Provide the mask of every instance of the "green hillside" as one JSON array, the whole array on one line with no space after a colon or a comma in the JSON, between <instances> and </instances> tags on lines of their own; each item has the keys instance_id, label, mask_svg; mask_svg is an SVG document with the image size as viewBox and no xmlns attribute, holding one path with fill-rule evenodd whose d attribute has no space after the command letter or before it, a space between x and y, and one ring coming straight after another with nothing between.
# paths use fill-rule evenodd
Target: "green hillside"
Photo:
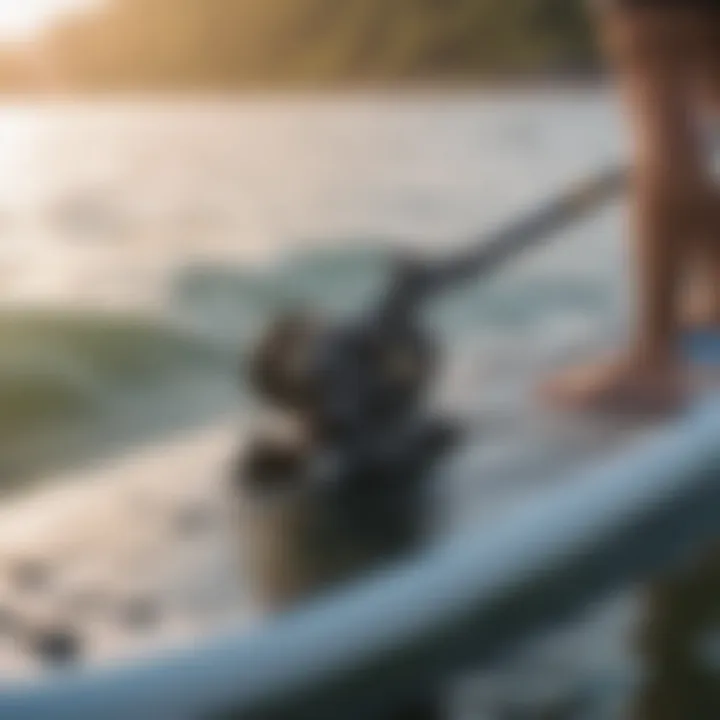
<instances>
[{"instance_id":1,"label":"green hillside","mask_svg":"<svg viewBox=\"0 0 720 720\"><path fill-rule=\"evenodd\" d=\"M327 85L447 79L470 79L584 73L593 67L592 38L582 3L575 0L261 0L110 0L93 14L78 15L53 28L44 39L46 52L56 73L71 85L86 88L219 88L276 85Z\"/></svg>"}]
</instances>

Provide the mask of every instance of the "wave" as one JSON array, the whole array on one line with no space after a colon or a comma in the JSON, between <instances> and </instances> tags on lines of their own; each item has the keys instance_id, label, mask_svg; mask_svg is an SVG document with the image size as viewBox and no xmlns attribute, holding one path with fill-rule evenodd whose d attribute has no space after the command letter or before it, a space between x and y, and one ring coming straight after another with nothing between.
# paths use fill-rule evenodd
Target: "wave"
<instances>
[{"instance_id":1,"label":"wave","mask_svg":"<svg viewBox=\"0 0 720 720\"><path fill-rule=\"evenodd\" d=\"M317 312L340 316L356 311L372 300L389 282L392 263L391 253L376 246L348 248L344 239L342 249L321 249L291 257L263 272L208 264L187 267L178 277L173 288L173 307L185 320L210 333L220 341L245 342L261 329L272 316L285 309L309 308ZM429 315L433 325L453 338L500 329L518 331L541 324L559 313L585 314L589 321L609 314L615 299L603 277L579 278L577 272L557 272L531 273L522 278L504 274L490 280L471 283L439 300Z\"/></svg>"},{"instance_id":2,"label":"wave","mask_svg":"<svg viewBox=\"0 0 720 720\"><path fill-rule=\"evenodd\" d=\"M210 415L228 407L235 395L232 357L189 333L138 318L113 315L19 311L0 314L0 484L6 488L52 467L83 461L134 442L146 441L162 432L205 421Z\"/></svg>"},{"instance_id":3,"label":"wave","mask_svg":"<svg viewBox=\"0 0 720 720\"><path fill-rule=\"evenodd\" d=\"M343 239L341 248L325 247L289 256L262 270L205 263L186 267L172 282L169 323L105 314L46 312L5 312L0 318L0 483L6 486L39 469L100 454L135 443L157 439L158 433L202 422L246 401L242 381L242 355L273 317L284 310L306 308L322 314L344 317L367 305L389 281L392 254L374 243L357 241L352 247ZM542 349L559 343L554 327L592 325L606 313L614 298L601 277L595 282L559 271L502 276L470 285L440 301L429 315L429 323L461 354L465 348L473 364L486 364L479 349L497 343L498 333L513 336L513 343L532 342L534 356L542 357Z\"/></svg>"},{"instance_id":4,"label":"wave","mask_svg":"<svg viewBox=\"0 0 720 720\"><path fill-rule=\"evenodd\" d=\"M240 346L248 342L276 315L286 310L306 308L312 311L334 315L355 311L373 297L387 279L390 258L387 252L375 247L357 248L319 249L290 256L263 270L207 263L188 266L176 277L171 290L171 305L175 316L184 323L204 333L218 343Z\"/></svg>"}]
</instances>

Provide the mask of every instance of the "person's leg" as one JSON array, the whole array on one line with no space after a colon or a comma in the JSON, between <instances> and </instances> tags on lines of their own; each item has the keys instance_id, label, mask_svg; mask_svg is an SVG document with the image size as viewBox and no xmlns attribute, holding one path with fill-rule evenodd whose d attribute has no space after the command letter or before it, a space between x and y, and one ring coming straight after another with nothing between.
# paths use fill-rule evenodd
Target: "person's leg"
<instances>
[{"instance_id":1,"label":"person's leg","mask_svg":"<svg viewBox=\"0 0 720 720\"><path fill-rule=\"evenodd\" d=\"M684 324L693 329L710 329L716 331L720 330L720 189L710 189L707 205L698 232L694 257L694 263L689 275L686 296L686 306L683 314Z\"/></svg>"},{"instance_id":2,"label":"person's leg","mask_svg":"<svg viewBox=\"0 0 720 720\"><path fill-rule=\"evenodd\" d=\"M720 175L717 161L712 161L717 170L708 174L707 201L699 220L695 240L694 266L689 274L684 322L693 328L720 330ZM708 154L720 151L720 2L714 10L708 11L704 19L699 18L696 31L698 51L696 69L698 99L704 117L713 133L713 141L708 147Z\"/></svg>"},{"instance_id":3,"label":"person's leg","mask_svg":"<svg viewBox=\"0 0 720 720\"><path fill-rule=\"evenodd\" d=\"M691 235L696 227L706 180L700 139L693 123L693 102L690 79L691 24L683 9L626 9L621 6L604 11L601 19L609 53L616 67L634 141L633 206L635 313L633 338L627 350L618 358L609 362L567 371L545 385L543 394L553 403L572 408L634 414L667 413L681 406L684 398L684 381L677 348L681 280L691 252Z\"/></svg>"}]
</instances>

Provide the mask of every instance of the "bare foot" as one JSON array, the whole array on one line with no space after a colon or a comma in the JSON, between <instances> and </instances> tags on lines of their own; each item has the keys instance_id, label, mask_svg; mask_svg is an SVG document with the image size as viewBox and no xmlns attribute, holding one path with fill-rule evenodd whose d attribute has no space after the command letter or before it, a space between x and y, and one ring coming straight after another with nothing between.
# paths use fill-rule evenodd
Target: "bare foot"
<instances>
[{"instance_id":1,"label":"bare foot","mask_svg":"<svg viewBox=\"0 0 720 720\"><path fill-rule=\"evenodd\" d=\"M681 368L671 363L653 365L630 359L622 359L604 363L571 368L545 383L540 390L541 397L550 405L560 409L613 415L630 419L639 418L658 418L678 413L684 406L688 397L687 383Z\"/></svg>"},{"instance_id":2,"label":"bare foot","mask_svg":"<svg viewBox=\"0 0 720 720\"><path fill-rule=\"evenodd\" d=\"M682 319L684 329L693 333L702 334L720 334L720 288L713 286L707 283L696 283L688 296L684 314ZM701 392L711 389L717 388L720 383L720 367L717 361L717 355L713 352L706 361L700 360L694 363L692 369L693 385Z\"/></svg>"},{"instance_id":3,"label":"bare foot","mask_svg":"<svg viewBox=\"0 0 720 720\"><path fill-rule=\"evenodd\" d=\"M682 323L684 328L691 331L716 331L720 332L720 306L712 300L697 297L688 303L686 310L683 314Z\"/></svg>"},{"instance_id":4,"label":"bare foot","mask_svg":"<svg viewBox=\"0 0 720 720\"><path fill-rule=\"evenodd\" d=\"M701 271L697 271L685 290L682 302L682 322L685 327L692 330L715 329L720 329L720 291L715 282L716 278L720 279L720 266L716 269L713 256Z\"/></svg>"}]
</instances>

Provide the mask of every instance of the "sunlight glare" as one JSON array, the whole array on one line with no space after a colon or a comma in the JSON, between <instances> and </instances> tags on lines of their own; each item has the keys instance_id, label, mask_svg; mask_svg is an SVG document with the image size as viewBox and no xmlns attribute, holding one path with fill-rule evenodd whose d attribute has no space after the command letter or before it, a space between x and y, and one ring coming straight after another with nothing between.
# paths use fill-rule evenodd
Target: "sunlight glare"
<instances>
[{"instance_id":1,"label":"sunlight glare","mask_svg":"<svg viewBox=\"0 0 720 720\"><path fill-rule=\"evenodd\" d=\"M0 0L0 40L16 40L25 39L40 30L55 18L66 11L70 11L89 4L91 0Z\"/></svg>"}]
</instances>

